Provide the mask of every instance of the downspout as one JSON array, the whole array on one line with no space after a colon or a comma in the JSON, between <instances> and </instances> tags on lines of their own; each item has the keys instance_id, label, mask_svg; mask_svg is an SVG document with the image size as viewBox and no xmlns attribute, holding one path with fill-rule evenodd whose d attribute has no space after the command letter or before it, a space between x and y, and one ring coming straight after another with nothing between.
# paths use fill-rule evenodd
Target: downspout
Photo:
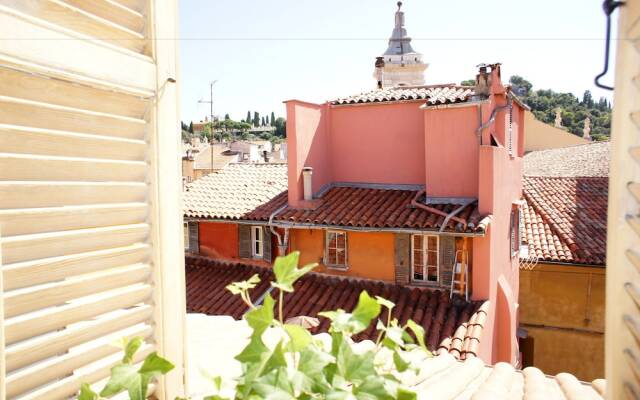
<instances>
[{"instance_id":1,"label":"downspout","mask_svg":"<svg viewBox=\"0 0 640 400\"><path fill-rule=\"evenodd\" d=\"M280 254L285 254L288 246L288 242L289 230L288 228L283 228L285 229L284 240L282 237L275 229L273 224L273 220L275 216L284 210L289 204L285 204L279 208L270 215L268 223L269 228L272 234L276 235L278 242L278 249Z\"/></svg>"},{"instance_id":2,"label":"downspout","mask_svg":"<svg viewBox=\"0 0 640 400\"><path fill-rule=\"evenodd\" d=\"M468 200L455 209L446 216L439 231L439 232L443 232L448 223L450 219L455 217L458 214L466 207L476 201L477 200ZM465 231L467 227L467 222L465 221L463 224L464 226Z\"/></svg>"},{"instance_id":3,"label":"downspout","mask_svg":"<svg viewBox=\"0 0 640 400\"><path fill-rule=\"evenodd\" d=\"M467 226L467 221L463 219L458 217L453 213L447 213L438 209L429 206L418 201L418 198L422 196L423 194L426 195L426 190L420 190L414 197L411 203L411 206L425 210L439 215L445 217L445 220L448 224L448 220L451 219L464 225L465 230ZM459 210L454 210L454 212L457 211L459 212ZM447 225L443 225L443 227Z\"/></svg>"},{"instance_id":4,"label":"downspout","mask_svg":"<svg viewBox=\"0 0 640 400\"><path fill-rule=\"evenodd\" d=\"M481 135L483 130L492 125L495 121L496 116L498 112L504 110L504 109L512 107L512 101L511 97L507 97L507 104L494 108L490 116L489 120L485 123L480 125L476 130L476 135L481 138L480 139L481 144L482 144Z\"/></svg>"}]
</instances>

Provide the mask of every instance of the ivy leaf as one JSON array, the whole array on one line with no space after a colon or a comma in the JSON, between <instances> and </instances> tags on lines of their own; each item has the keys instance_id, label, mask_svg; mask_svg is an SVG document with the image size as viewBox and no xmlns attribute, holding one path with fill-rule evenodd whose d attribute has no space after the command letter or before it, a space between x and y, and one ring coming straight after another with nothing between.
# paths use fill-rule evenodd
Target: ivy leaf
<instances>
[{"instance_id":1,"label":"ivy leaf","mask_svg":"<svg viewBox=\"0 0 640 400\"><path fill-rule=\"evenodd\" d=\"M298 366L298 370L302 373L308 376L313 377L321 374L324 368L331 363L335 361L335 358L328 354L318 349L314 346L308 346L301 351Z\"/></svg>"},{"instance_id":2,"label":"ivy leaf","mask_svg":"<svg viewBox=\"0 0 640 400\"><path fill-rule=\"evenodd\" d=\"M305 348L312 340L311 334L305 329L299 325L285 324L284 327L290 338L290 346L293 352L298 352Z\"/></svg>"},{"instance_id":3,"label":"ivy leaf","mask_svg":"<svg viewBox=\"0 0 640 400\"><path fill-rule=\"evenodd\" d=\"M385 386L384 378L377 376L373 376L367 379L360 385L355 388L354 393L357 399L362 400L394 400L393 396L391 396Z\"/></svg>"},{"instance_id":4,"label":"ivy leaf","mask_svg":"<svg viewBox=\"0 0 640 400\"><path fill-rule=\"evenodd\" d=\"M393 354L393 360L395 365L398 372L403 372L407 370L410 364L409 362L405 361L401 354L400 354L398 350L395 350Z\"/></svg>"},{"instance_id":5,"label":"ivy leaf","mask_svg":"<svg viewBox=\"0 0 640 400\"><path fill-rule=\"evenodd\" d=\"M406 389L402 387L399 387L397 391L397 400L416 400L418 395L414 392L410 390Z\"/></svg>"},{"instance_id":6,"label":"ivy leaf","mask_svg":"<svg viewBox=\"0 0 640 400\"><path fill-rule=\"evenodd\" d=\"M337 373L349 381L356 383L364 380L376 374L374 367L374 352L370 351L360 354L355 354L352 349L351 345L345 340L343 340L336 358L337 369Z\"/></svg>"},{"instance_id":7,"label":"ivy leaf","mask_svg":"<svg viewBox=\"0 0 640 400\"><path fill-rule=\"evenodd\" d=\"M100 393L100 397L110 397L119 393L125 390L129 391L129 396L131 400L144 400L146 393L141 393L141 387L142 381L141 376L133 365L125 364L121 364L111 368L111 377L103 389Z\"/></svg>"},{"instance_id":8,"label":"ivy leaf","mask_svg":"<svg viewBox=\"0 0 640 400\"><path fill-rule=\"evenodd\" d=\"M81 386L80 393L78 399L79 400L99 400L98 396L91 388L88 383L83 383Z\"/></svg>"},{"instance_id":9,"label":"ivy leaf","mask_svg":"<svg viewBox=\"0 0 640 400\"><path fill-rule=\"evenodd\" d=\"M275 301L269 294L265 297L262 305L246 313L245 318L248 324L253 330L253 336L261 336L272 323L274 318L274 314L273 312Z\"/></svg>"},{"instance_id":10,"label":"ivy leaf","mask_svg":"<svg viewBox=\"0 0 640 400\"><path fill-rule=\"evenodd\" d=\"M367 292L363 290L360 295L358 303L352 314L354 322L354 330L352 333L356 334L363 331L368 327L372 320L380 314L381 308L380 304L374 299L369 296Z\"/></svg>"},{"instance_id":11,"label":"ivy leaf","mask_svg":"<svg viewBox=\"0 0 640 400\"><path fill-rule=\"evenodd\" d=\"M242 363L255 363L260 362L264 354L269 352L269 350L262 340L260 335L255 335L255 334L251 336L249 344L243 349L241 353L236 356L235 359Z\"/></svg>"},{"instance_id":12,"label":"ivy leaf","mask_svg":"<svg viewBox=\"0 0 640 400\"><path fill-rule=\"evenodd\" d=\"M404 342L403 338L405 331L396 324L398 323L392 323L390 326L386 327L385 332L384 338L382 343L388 348L392 350L396 349L399 346L403 346Z\"/></svg>"},{"instance_id":13,"label":"ivy leaf","mask_svg":"<svg viewBox=\"0 0 640 400\"><path fill-rule=\"evenodd\" d=\"M127 364L131 363L135 354L144 342L142 337L137 336L129 340L125 338L123 342L125 344L124 349L124 355L121 363Z\"/></svg>"},{"instance_id":14,"label":"ivy leaf","mask_svg":"<svg viewBox=\"0 0 640 400\"><path fill-rule=\"evenodd\" d=\"M379 296L376 296L375 298L379 305L386 307L390 311L395 307L395 303L392 302Z\"/></svg>"},{"instance_id":15,"label":"ivy leaf","mask_svg":"<svg viewBox=\"0 0 640 400\"><path fill-rule=\"evenodd\" d=\"M254 288L260 281L259 275L255 273L252 277L247 280L243 281L237 282L232 283L226 286L226 289L230 291L232 294L237 295L243 292Z\"/></svg>"},{"instance_id":16,"label":"ivy leaf","mask_svg":"<svg viewBox=\"0 0 640 400\"><path fill-rule=\"evenodd\" d=\"M416 337L417 340L421 348L422 348L427 351L428 351L425 344L425 331L423 327L417 324L417 323L410 319L406 324L407 328L411 330Z\"/></svg>"},{"instance_id":17,"label":"ivy leaf","mask_svg":"<svg viewBox=\"0 0 640 400\"><path fill-rule=\"evenodd\" d=\"M275 275L276 281L271 283L271 285L285 292L293 292L293 286L296 281L305 274L317 266L317 263L307 265L301 268L297 268L299 260L299 251L295 251L284 257L277 257L274 263L273 270Z\"/></svg>"}]
</instances>

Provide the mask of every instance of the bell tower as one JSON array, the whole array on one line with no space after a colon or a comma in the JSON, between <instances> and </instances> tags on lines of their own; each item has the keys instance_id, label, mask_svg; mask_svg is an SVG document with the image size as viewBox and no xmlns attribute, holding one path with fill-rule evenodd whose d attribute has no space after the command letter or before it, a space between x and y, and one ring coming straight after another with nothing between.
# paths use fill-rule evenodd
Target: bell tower
<instances>
[{"instance_id":1,"label":"bell tower","mask_svg":"<svg viewBox=\"0 0 640 400\"><path fill-rule=\"evenodd\" d=\"M376 68L374 76L378 82L378 86L385 88L400 86L419 86L424 85L424 73L428 66L422 59L422 54L415 51L411 45L411 39L407 34L405 27L405 17L402 9L402 2L398 0L397 4L398 8L395 14L395 25L387 49L383 55L376 60Z\"/></svg>"}]
</instances>

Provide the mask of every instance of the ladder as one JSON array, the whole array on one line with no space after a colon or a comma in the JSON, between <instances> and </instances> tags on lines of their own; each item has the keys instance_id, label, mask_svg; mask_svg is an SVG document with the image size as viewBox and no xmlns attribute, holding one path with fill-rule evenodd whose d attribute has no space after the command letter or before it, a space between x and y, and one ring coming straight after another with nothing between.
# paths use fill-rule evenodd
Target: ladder
<instances>
[{"instance_id":1,"label":"ladder","mask_svg":"<svg viewBox=\"0 0 640 400\"><path fill-rule=\"evenodd\" d=\"M450 294L451 299L455 293L465 297L466 302L469 300L468 285L468 252L465 248L464 250L457 250L455 256L452 272L452 276Z\"/></svg>"}]
</instances>

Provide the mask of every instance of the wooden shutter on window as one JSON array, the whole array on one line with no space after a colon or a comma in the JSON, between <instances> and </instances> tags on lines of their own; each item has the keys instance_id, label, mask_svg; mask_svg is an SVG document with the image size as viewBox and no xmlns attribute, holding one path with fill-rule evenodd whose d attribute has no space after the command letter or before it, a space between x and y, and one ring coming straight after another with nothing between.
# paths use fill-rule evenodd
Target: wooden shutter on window
<instances>
[{"instance_id":1,"label":"wooden shutter on window","mask_svg":"<svg viewBox=\"0 0 640 400\"><path fill-rule=\"evenodd\" d=\"M239 240L239 258L251 258L253 253L252 250L252 245L253 245L251 237L251 226L247 225L239 224L238 226L239 236L238 234Z\"/></svg>"},{"instance_id":2,"label":"wooden shutter on window","mask_svg":"<svg viewBox=\"0 0 640 400\"><path fill-rule=\"evenodd\" d=\"M640 356L640 240L640 145L640 88L638 84L640 73L640 1L626 1L619 8L618 34L611 32L612 38L619 37L625 40L612 41L617 45L616 59L614 108L612 117L611 154L608 207L606 301L605 371L607 399L640 398L639 364Z\"/></svg>"},{"instance_id":3,"label":"wooden shutter on window","mask_svg":"<svg viewBox=\"0 0 640 400\"><path fill-rule=\"evenodd\" d=\"M136 356L136 362L154 350L176 363L176 369L156 385L159 398L172 398L183 394L184 255L180 200L179 128L176 91L176 42L170 40L152 41L153 37L176 38L177 1L173 0L0 0L0 195L0 238L2 282L0 301L0 399L57 399L75 397L81 382L94 383L109 376L111 366L121 358L120 350L111 343L122 336L143 336L147 342Z\"/></svg>"},{"instance_id":4,"label":"wooden shutter on window","mask_svg":"<svg viewBox=\"0 0 640 400\"><path fill-rule=\"evenodd\" d=\"M395 233L395 278L397 284L407 284L410 282L411 260L411 241L412 235L401 233Z\"/></svg>"},{"instance_id":5,"label":"wooden shutter on window","mask_svg":"<svg viewBox=\"0 0 640 400\"><path fill-rule=\"evenodd\" d=\"M199 251L199 222L188 222L189 240L189 251L198 255Z\"/></svg>"},{"instance_id":6,"label":"wooden shutter on window","mask_svg":"<svg viewBox=\"0 0 640 400\"><path fill-rule=\"evenodd\" d=\"M448 288L450 287L453 273L453 265L455 258L455 237L451 236L440 236L439 240L440 284Z\"/></svg>"},{"instance_id":7,"label":"wooden shutter on window","mask_svg":"<svg viewBox=\"0 0 640 400\"><path fill-rule=\"evenodd\" d=\"M264 242L263 243L263 259L268 262L272 262L272 234L268 226L263 227L263 229L264 234L263 235Z\"/></svg>"}]
</instances>

